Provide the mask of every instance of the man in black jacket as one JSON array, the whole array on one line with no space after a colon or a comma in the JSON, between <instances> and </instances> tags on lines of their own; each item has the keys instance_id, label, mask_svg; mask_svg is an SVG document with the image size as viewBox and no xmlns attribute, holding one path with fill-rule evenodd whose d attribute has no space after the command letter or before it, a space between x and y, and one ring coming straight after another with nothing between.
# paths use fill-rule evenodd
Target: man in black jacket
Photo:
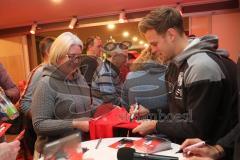
<instances>
[{"instance_id":1,"label":"man in black jacket","mask_svg":"<svg viewBox=\"0 0 240 160\"><path fill-rule=\"evenodd\" d=\"M188 160L210 160L225 159L229 160L230 159L239 160L240 156L239 150L240 148L240 127L239 122L235 127L235 128L231 130L232 131L222 138L214 145L213 146L207 145L198 148L194 148L188 149L187 147L191 145L195 144L202 141L202 140L197 138L193 139L189 139L185 140L181 146L181 148L183 151L183 153L189 157L185 159ZM187 153L191 153L192 154L187 154Z\"/></svg>"},{"instance_id":2,"label":"man in black jacket","mask_svg":"<svg viewBox=\"0 0 240 160\"><path fill-rule=\"evenodd\" d=\"M238 123L231 131L231 132L219 140L217 141L216 145L212 146L207 145L203 147L199 148L194 148L190 150L187 150L186 147L190 145L195 144L201 141L200 139L189 139L185 140L181 146L181 147L185 153L186 152L190 151L192 154L192 156L186 159L189 160L208 160L226 158L231 159L228 157L232 157L232 153L233 154L233 159L235 160L239 160L240 158L240 151L239 153L240 147L240 123ZM238 89L240 92L240 59L238 59L238 64L237 69L238 67L238 74L237 72L238 78ZM238 107L239 111L238 115L240 115L240 103L238 103ZM240 122L240 116L239 118L239 122ZM231 152L234 150L234 153ZM238 94L239 96L240 98L240 94Z\"/></svg>"},{"instance_id":3,"label":"man in black jacket","mask_svg":"<svg viewBox=\"0 0 240 160\"><path fill-rule=\"evenodd\" d=\"M146 121L133 130L134 133L147 134L155 130L159 133L167 135L173 141L177 143L182 143L187 138L196 137L201 138L215 144L218 140L229 132L237 124L237 108L238 96L236 72L236 64L227 57L228 55L226 52L218 50L218 38L215 36L206 36L189 41L184 32L183 25L183 20L179 12L173 8L166 7L155 10L151 12L139 23L139 30L145 37L149 43L152 51L159 55L165 63L170 63L165 78L169 89L169 105L170 115L162 116L160 120ZM142 112L140 107L138 112Z\"/></svg>"}]
</instances>

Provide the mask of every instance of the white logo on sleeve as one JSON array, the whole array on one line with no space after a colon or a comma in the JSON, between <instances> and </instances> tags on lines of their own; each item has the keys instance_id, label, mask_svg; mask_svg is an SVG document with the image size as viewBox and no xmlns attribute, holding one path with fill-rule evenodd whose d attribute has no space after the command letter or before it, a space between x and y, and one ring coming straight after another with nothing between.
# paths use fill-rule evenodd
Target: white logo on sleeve
<instances>
[{"instance_id":1,"label":"white logo on sleeve","mask_svg":"<svg viewBox=\"0 0 240 160\"><path fill-rule=\"evenodd\" d=\"M182 99L183 93L183 89L182 91L183 86L182 88L183 82L183 72L180 72L178 76L177 85L175 92L175 98L178 99Z\"/></svg>"}]
</instances>

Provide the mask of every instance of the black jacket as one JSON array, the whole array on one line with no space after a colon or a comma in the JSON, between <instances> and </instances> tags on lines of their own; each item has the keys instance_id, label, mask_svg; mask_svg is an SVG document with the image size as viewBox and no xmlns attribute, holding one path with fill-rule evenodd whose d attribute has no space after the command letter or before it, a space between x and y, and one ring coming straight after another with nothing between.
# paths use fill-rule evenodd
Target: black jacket
<instances>
[{"instance_id":1,"label":"black jacket","mask_svg":"<svg viewBox=\"0 0 240 160\"><path fill-rule=\"evenodd\" d=\"M240 158L240 125L240 102L239 100L238 106L238 113L239 121L238 123L232 131L218 141L217 144L221 145L224 149L227 158L233 155L234 160L239 160ZM238 84L238 89L239 91L238 94L240 100L240 57L238 60L237 68ZM234 153L232 153L233 147L234 149Z\"/></svg>"},{"instance_id":2,"label":"black jacket","mask_svg":"<svg viewBox=\"0 0 240 160\"><path fill-rule=\"evenodd\" d=\"M180 143L187 138L197 137L215 144L217 140L227 134L237 123L237 107L238 97L236 71L236 64L228 58L226 52L221 52L217 50L218 44L218 39L214 36L206 36L201 38L197 38L191 42L189 44L186 49L170 62L166 75L166 79L170 94L169 97L169 109L171 114L167 116L162 116L156 127L157 131L168 136L168 137L175 142Z\"/></svg>"}]
</instances>

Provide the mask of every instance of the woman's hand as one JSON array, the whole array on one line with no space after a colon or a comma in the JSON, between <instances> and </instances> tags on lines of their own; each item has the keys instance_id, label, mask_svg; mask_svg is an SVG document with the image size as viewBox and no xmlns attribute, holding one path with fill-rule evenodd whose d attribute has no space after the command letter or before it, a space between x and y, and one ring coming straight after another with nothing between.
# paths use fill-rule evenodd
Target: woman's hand
<instances>
[{"instance_id":1,"label":"woman's hand","mask_svg":"<svg viewBox=\"0 0 240 160\"><path fill-rule=\"evenodd\" d=\"M77 120L73 120L72 125L73 123L73 127L79 129L84 132L89 132L89 121L85 120L81 120L75 119Z\"/></svg>"},{"instance_id":2,"label":"woman's hand","mask_svg":"<svg viewBox=\"0 0 240 160\"><path fill-rule=\"evenodd\" d=\"M131 105L130 108L129 112L130 114L134 114L135 116L139 116L140 117L148 115L150 112L149 110L141 105L137 105L139 106L138 110L134 113L135 107L135 105Z\"/></svg>"}]
</instances>

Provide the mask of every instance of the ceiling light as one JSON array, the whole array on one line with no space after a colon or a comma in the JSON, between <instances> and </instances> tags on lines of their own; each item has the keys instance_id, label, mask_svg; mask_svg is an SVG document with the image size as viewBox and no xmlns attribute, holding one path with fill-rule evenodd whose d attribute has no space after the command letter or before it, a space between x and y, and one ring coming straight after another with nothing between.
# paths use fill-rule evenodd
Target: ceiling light
<instances>
[{"instance_id":1,"label":"ceiling light","mask_svg":"<svg viewBox=\"0 0 240 160\"><path fill-rule=\"evenodd\" d=\"M109 24L108 23L107 28L111 30L115 28L115 24Z\"/></svg>"},{"instance_id":2,"label":"ceiling light","mask_svg":"<svg viewBox=\"0 0 240 160\"><path fill-rule=\"evenodd\" d=\"M148 48L149 46L146 42L144 45L145 48Z\"/></svg>"},{"instance_id":3,"label":"ceiling light","mask_svg":"<svg viewBox=\"0 0 240 160\"><path fill-rule=\"evenodd\" d=\"M143 44L145 43L141 40L140 42L139 40L139 44Z\"/></svg>"},{"instance_id":4,"label":"ceiling light","mask_svg":"<svg viewBox=\"0 0 240 160\"><path fill-rule=\"evenodd\" d=\"M176 10L178 10L182 17L183 13L182 10L182 5L181 7L180 3L177 3Z\"/></svg>"},{"instance_id":5,"label":"ceiling light","mask_svg":"<svg viewBox=\"0 0 240 160\"><path fill-rule=\"evenodd\" d=\"M35 34L37 27L37 23L33 23L35 24L32 24L30 32L31 34Z\"/></svg>"},{"instance_id":6,"label":"ceiling light","mask_svg":"<svg viewBox=\"0 0 240 160\"><path fill-rule=\"evenodd\" d=\"M138 41L138 39L135 35L132 39L134 42Z\"/></svg>"},{"instance_id":7,"label":"ceiling light","mask_svg":"<svg viewBox=\"0 0 240 160\"><path fill-rule=\"evenodd\" d=\"M124 36L122 37L128 37L129 36L129 32L128 31L124 31L122 35Z\"/></svg>"},{"instance_id":8,"label":"ceiling light","mask_svg":"<svg viewBox=\"0 0 240 160\"><path fill-rule=\"evenodd\" d=\"M78 17L73 17L70 22L69 26L67 26L71 29L73 29L74 28L76 24L78 19L76 18Z\"/></svg>"},{"instance_id":9,"label":"ceiling light","mask_svg":"<svg viewBox=\"0 0 240 160\"><path fill-rule=\"evenodd\" d=\"M122 10L119 15L119 23L122 23L127 22L127 18L126 15L125 10Z\"/></svg>"},{"instance_id":10,"label":"ceiling light","mask_svg":"<svg viewBox=\"0 0 240 160\"><path fill-rule=\"evenodd\" d=\"M61 0L53 0L51 1L57 4L61 3L63 1Z\"/></svg>"}]
</instances>

